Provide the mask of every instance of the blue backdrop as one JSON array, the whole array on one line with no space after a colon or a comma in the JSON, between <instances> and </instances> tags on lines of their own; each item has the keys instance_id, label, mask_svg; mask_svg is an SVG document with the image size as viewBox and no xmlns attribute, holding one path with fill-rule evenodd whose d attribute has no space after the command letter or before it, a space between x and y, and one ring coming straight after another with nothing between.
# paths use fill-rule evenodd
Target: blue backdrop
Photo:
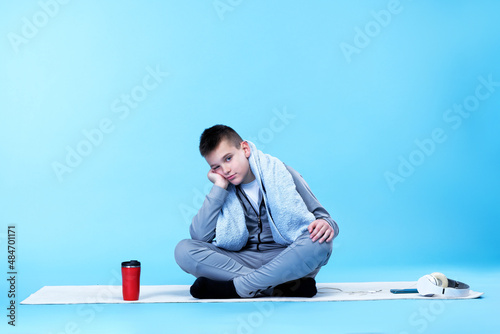
<instances>
[{"instance_id":1,"label":"blue backdrop","mask_svg":"<svg viewBox=\"0 0 500 334\"><path fill-rule=\"evenodd\" d=\"M8 226L16 225L16 263L22 299L44 285L119 284L119 262L135 258L142 261L144 284L191 284L192 278L177 267L172 252L178 240L188 237L188 226L211 185L206 177L208 166L197 150L199 136L204 129L218 123L230 125L260 148L298 170L341 228L331 263L320 273L322 281L335 281L341 271L378 266L427 266L432 270L441 266L498 266L500 257L499 242L500 84L498 1L365 1L361 2L303 1L122 1L118 2L45 0L2 3L1 8L0 170L1 182L0 239L2 266L7 273ZM402 275L392 280L415 278Z\"/></svg>"}]
</instances>

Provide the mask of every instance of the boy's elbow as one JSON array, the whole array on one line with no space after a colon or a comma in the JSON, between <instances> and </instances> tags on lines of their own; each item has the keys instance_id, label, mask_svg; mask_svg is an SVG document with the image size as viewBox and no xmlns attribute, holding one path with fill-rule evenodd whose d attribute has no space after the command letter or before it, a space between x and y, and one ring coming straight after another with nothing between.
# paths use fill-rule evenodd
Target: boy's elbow
<instances>
[{"instance_id":1,"label":"boy's elbow","mask_svg":"<svg viewBox=\"0 0 500 334\"><path fill-rule=\"evenodd\" d=\"M189 230L191 238L191 239L196 240L201 240L199 233L196 233L198 232L194 230L193 226L190 226Z\"/></svg>"},{"instance_id":2,"label":"boy's elbow","mask_svg":"<svg viewBox=\"0 0 500 334\"><path fill-rule=\"evenodd\" d=\"M207 243L211 243L213 242L213 238L209 237L192 236L191 238L194 240L199 241L205 242Z\"/></svg>"},{"instance_id":3,"label":"boy's elbow","mask_svg":"<svg viewBox=\"0 0 500 334\"><path fill-rule=\"evenodd\" d=\"M333 220L333 227L332 225L334 232L334 239L338 236L340 231L337 223Z\"/></svg>"},{"instance_id":4,"label":"boy's elbow","mask_svg":"<svg viewBox=\"0 0 500 334\"><path fill-rule=\"evenodd\" d=\"M209 235L205 234L205 235L199 233L192 228L190 228L190 233L191 239L199 241L208 242L212 242L214 236Z\"/></svg>"}]
</instances>

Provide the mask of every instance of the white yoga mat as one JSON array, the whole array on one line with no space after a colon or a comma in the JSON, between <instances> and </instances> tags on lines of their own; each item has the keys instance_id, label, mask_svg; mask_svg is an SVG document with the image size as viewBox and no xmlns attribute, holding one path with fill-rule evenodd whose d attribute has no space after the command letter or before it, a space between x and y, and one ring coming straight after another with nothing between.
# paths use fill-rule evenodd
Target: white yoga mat
<instances>
[{"instance_id":1,"label":"white yoga mat","mask_svg":"<svg viewBox=\"0 0 500 334\"><path fill-rule=\"evenodd\" d=\"M80 286L45 286L20 303L24 305L31 304L84 304L107 303L201 303L228 302L314 302L337 301L379 300L400 299L468 299L480 297L483 293L471 291L468 297L453 298L441 296L425 297L415 294L393 294L388 290L393 289L415 288L417 282L369 282L365 283L317 283L318 293L314 298L280 297L266 297L234 299L194 299L189 292L190 285L149 285L141 286L139 301L123 301L121 286L102 285Z\"/></svg>"}]
</instances>

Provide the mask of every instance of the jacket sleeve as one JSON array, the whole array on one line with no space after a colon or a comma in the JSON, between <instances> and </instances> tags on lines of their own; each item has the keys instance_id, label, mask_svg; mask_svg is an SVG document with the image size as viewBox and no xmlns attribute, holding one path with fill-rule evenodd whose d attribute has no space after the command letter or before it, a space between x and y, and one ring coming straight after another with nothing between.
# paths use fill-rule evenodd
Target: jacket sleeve
<instances>
[{"instance_id":1,"label":"jacket sleeve","mask_svg":"<svg viewBox=\"0 0 500 334\"><path fill-rule=\"evenodd\" d=\"M212 242L215 237L215 232L218 215L228 195L228 191L218 186L214 185L209 193L206 197L201 207L198 212L193 218L190 228L190 234L192 239L207 242Z\"/></svg>"},{"instance_id":2,"label":"jacket sleeve","mask_svg":"<svg viewBox=\"0 0 500 334\"><path fill-rule=\"evenodd\" d=\"M334 238L338 236L339 232L339 228L336 222L332 219L330 215L323 206L322 206L314 195L306 182L300 174L292 168L288 166L286 166L287 169L291 174L295 184L298 192L301 196L305 203L309 211L314 215L316 219L323 219L329 223L333 228L335 233Z\"/></svg>"}]
</instances>

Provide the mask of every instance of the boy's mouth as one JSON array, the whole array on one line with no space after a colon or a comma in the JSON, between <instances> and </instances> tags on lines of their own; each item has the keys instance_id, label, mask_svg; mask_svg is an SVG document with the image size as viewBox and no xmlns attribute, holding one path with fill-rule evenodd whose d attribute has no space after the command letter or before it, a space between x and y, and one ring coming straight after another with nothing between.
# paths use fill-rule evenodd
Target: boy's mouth
<instances>
[{"instance_id":1,"label":"boy's mouth","mask_svg":"<svg viewBox=\"0 0 500 334\"><path fill-rule=\"evenodd\" d=\"M231 181L232 180L236 177L236 174L234 174L232 175L228 177L227 176L227 180Z\"/></svg>"}]
</instances>

